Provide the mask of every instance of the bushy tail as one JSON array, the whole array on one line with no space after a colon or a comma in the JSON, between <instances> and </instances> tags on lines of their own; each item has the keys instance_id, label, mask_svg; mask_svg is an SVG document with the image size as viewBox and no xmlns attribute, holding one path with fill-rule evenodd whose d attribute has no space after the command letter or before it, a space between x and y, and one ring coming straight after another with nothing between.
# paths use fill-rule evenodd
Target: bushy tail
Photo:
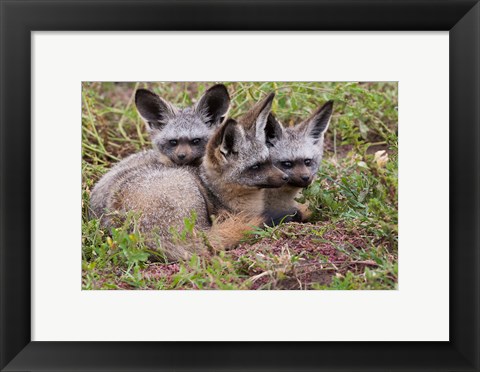
<instances>
[{"instance_id":1,"label":"bushy tail","mask_svg":"<svg viewBox=\"0 0 480 372\"><path fill-rule=\"evenodd\" d=\"M260 226L263 226L264 219L260 216L254 216L243 213L234 214L228 213L223 213L214 219L212 227L206 231L199 231L195 229L189 236L184 239L173 238L165 239L161 242L158 240L150 239L148 245L157 249L164 257L165 261L172 262L190 259L193 253L200 255L207 255L219 251L231 249L238 245L248 232Z\"/></svg>"},{"instance_id":2,"label":"bushy tail","mask_svg":"<svg viewBox=\"0 0 480 372\"><path fill-rule=\"evenodd\" d=\"M216 250L227 250L232 248L239 244L242 239L245 238L247 232L251 231L257 227L263 226L264 220L262 216L253 216L246 213L239 213L235 214L227 213L223 213L215 218L211 229L207 233L208 243Z\"/></svg>"}]
</instances>

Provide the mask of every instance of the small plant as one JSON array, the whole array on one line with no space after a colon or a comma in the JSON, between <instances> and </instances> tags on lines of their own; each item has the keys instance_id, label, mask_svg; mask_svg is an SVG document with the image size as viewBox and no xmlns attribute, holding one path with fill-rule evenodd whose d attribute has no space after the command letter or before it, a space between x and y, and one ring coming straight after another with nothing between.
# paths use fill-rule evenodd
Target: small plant
<instances>
[{"instance_id":1,"label":"small plant","mask_svg":"<svg viewBox=\"0 0 480 372\"><path fill-rule=\"evenodd\" d=\"M190 216L183 219L184 225L181 231L177 231L174 227L170 228L170 232L172 236L173 236L175 241L182 242L187 242L188 238L193 238L194 236L194 230L197 219L197 215L196 211L192 210Z\"/></svg>"}]
</instances>

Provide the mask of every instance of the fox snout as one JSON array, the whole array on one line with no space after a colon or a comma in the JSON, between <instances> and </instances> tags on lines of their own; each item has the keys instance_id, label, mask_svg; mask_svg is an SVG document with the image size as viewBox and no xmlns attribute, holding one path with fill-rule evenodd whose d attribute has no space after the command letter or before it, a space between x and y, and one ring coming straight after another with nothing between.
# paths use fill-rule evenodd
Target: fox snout
<instances>
[{"instance_id":1,"label":"fox snout","mask_svg":"<svg viewBox=\"0 0 480 372\"><path fill-rule=\"evenodd\" d=\"M267 177L267 183L270 188L277 188L283 186L288 182L289 178L287 174L283 172L279 169L274 166L272 166Z\"/></svg>"},{"instance_id":2,"label":"fox snout","mask_svg":"<svg viewBox=\"0 0 480 372\"><path fill-rule=\"evenodd\" d=\"M313 179L313 176L309 174L302 174L304 175L295 176L290 179L290 183L303 188L309 186Z\"/></svg>"},{"instance_id":3,"label":"fox snout","mask_svg":"<svg viewBox=\"0 0 480 372\"><path fill-rule=\"evenodd\" d=\"M175 150L173 160L177 165L183 165L188 164L194 160L195 160L194 157L192 149L189 146L185 145L179 145Z\"/></svg>"},{"instance_id":4,"label":"fox snout","mask_svg":"<svg viewBox=\"0 0 480 372\"><path fill-rule=\"evenodd\" d=\"M309 172L303 172L301 173L296 173L290 174L289 180L289 184L297 187L301 187L304 188L308 186L312 183L313 179L313 175Z\"/></svg>"}]
</instances>

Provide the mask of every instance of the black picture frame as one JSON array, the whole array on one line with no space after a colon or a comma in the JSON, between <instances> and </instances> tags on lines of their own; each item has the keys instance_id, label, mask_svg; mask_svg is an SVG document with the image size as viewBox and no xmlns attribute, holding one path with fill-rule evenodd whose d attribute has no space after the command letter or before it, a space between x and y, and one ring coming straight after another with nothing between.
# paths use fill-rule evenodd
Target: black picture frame
<instances>
[{"instance_id":1,"label":"black picture frame","mask_svg":"<svg viewBox=\"0 0 480 372\"><path fill-rule=\"evenodd\" d=\"M132 0L104 1L48 0L0 0L1 50L0 101L0 161L1 167L0 192L0 306L0 367L2 371L66 371L239 370L305 371L316 370L419 370L480 371L479 322L480 295L479 290L479 206L480 42L480 6L477 0L318 0L204 1ZM183 342L31 342L31 189L31 32L38 30L62 31L67 30L121 31L126 30L418 30L449 30L450 50L450 292L450 342L444 342Z\"/></svg>"}]
</instances>

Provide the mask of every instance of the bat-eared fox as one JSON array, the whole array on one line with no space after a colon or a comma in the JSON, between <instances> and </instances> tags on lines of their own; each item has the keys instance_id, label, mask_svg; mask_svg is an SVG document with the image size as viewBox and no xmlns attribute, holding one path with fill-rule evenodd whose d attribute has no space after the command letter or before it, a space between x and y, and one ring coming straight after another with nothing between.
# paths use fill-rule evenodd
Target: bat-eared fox
<instances>
[{"instance_id":1,"label":"bat-eared fox","mask_svg":"<svg viewBox=\"0 0 480 372\"><path fill-rule=\"evenodd\" d=\"M154 93L144 89L136 90L135 101L138 112L145 122L154 148L143 152L134 154L124 159L113 167L108 173L103 176L93 189L91 197L91 203L94 213L100 216L107 207L106 203L107 197L119 184L123 179L128 178L129 173L148 165L161 164L168 166L199 165L205 152L206 144L216 128L220 126L227 114L230 104L230 98L226 87L220 83L207 89L194 106L181 109L166 101Z\"/></svg>"},{"instance_id":2,"label":"bat-eared fox","mask_svg":"<svg viewBox=\"0 0 480 372\"><path fill-rule=\"evenodd\" d=\"M107 187L101 185L102 181L92 190L91 201L91 208L98 217L103 216L102 221L107 226L114 224L113 215L133 211L139 213L138 228L145 233L148 245L159 248L169 260L174 260L188 257L198 245L185 243L179 244L171 232L184 229L184 219L191 217L192 210L196 212L196 229L219 241L221 245L228 246L230 241L235 241L244 230L246 225L260 224L264 208L264 189L285 186L288 176L273 165L267 145L265 129L274 96L272 93L252 107L245 115L237 120L228 119L216 129L207 144L201 165L196 168L188 166L165 166L160 159L151 152L134 155L136 160L128 165L120 164L113 168L112 180ZM165 103L151 95L141 105L137 95L137 106L142 115L152 128L156 122L164 122L175 116L172 108L166 108L167 114L162 114L158 117L152 114L161 107L164 113ZM203 108L199 110L205 118L219 120L228 108L228 100L215 99L216 107L222 107L221 114L216 115L211 111ZM212 225L211 215L220 217ZM162 152L164 142L158 145ZM216 97L225 96L215 93ZM174 124L169 122L165 126Z\"/></svg>"},{"instance_id":3,"label":"bat-eared fox","mask_svg":"<svg viewBox=\"0 0 480 372\"><path fill-rule=\"evenodd\" d=\"M305 207L297 203L295 199L301 190L311 184L315 178L322 160L324 136L331 118L333 109L333 101L328 101L307 119L299 124L292 127L283 127L276 119L273 114L269 115L266 132L270 153L273 164L289 176L288 184L277 190L266 190L265 197L265 213L268 224L277 224L282 221L303 221L307 212L300 210Z\"/></svg>"},{"instance_id":4,"label":"bat-eared fox","mask_svg":"<svg viewBox=\"0 0 480 372\"><path fill-rule=\"evenodd\" d=\"M137 109L147 126L154 148L158 150L162 162L166 165L199 165L204 154L207 142L213 132L223 121L228 111L230 104L230 99L227 89L224 85L218 84L208 89L194 106L181 109L166 101L154 93L144 89L138 89L134 97Z\"/></svg>"}]
</instances>

